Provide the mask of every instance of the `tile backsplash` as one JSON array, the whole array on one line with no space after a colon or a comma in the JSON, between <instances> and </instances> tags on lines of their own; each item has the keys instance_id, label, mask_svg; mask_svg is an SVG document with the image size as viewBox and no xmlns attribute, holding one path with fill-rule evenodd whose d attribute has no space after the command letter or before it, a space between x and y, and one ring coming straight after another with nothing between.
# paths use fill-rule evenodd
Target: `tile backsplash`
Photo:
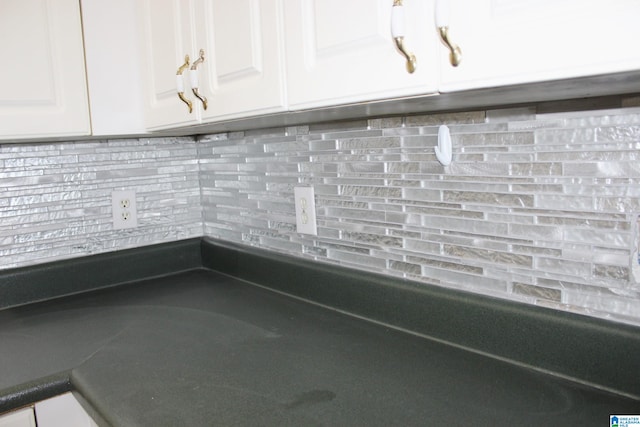
<instances>
[{"instance_id":1,"label":"tile backsplash","mask_svg":"<svg viewBox=\"0 0 640 427\"><path fill-rule=\"evenodd\" d=\"M637 215L640 211L640 107L599 111L537 114L536 107L388 118L204 136L198 143L205 235L326 262L415 280L424 284L451 287L640 325L640 286L632 271L638 232ZM295 233L293 187L312 184L316 194L318 237ZM433 151L440 123L449 125L454 148L453 163L446 168L439 164Z\"/></svg>"},{"instance_id":2,"label":"tile backsplash","mask_svg":"<svg viewBox=\"0 0 640 427\"><path fill-rule=\"evenodd\" d=\"M8 145L0 145L0 269L206 235L278 252L414 280L424 286L443 286L640 325L640 269L637 265L638 217L640 210L640 107L541 114L540 105L520 108L370 119L190 137ZM318 236L300 235L295 230L293 187L314 186L318 221ZM112 230L110 191L131 188L137 192L139 228ZM439 124L449 125L454 149L453 164L443 168L434 155Z\"/></svg>"},{"instance_id":3,"label":"tile backsplash","mask_svg":"<svg viewBox=\"0 0 640 427\"><path fill-rule=\"evenodd\" d=\"M163 138L33 144L0 145L0 268L4 269L186 238L202 235L202 221L196 147L193 138ZM125 230L114 230L112 224L111 191L131 188L136 191L139 228Z\"/></svg>"}]
</instances>

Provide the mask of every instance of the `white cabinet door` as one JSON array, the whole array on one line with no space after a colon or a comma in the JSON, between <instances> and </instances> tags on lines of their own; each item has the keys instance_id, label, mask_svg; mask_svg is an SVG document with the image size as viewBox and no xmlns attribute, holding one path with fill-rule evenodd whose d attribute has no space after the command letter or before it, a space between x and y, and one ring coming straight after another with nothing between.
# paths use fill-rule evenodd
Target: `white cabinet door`
<instances>
[{"instance_id":1,"label":"white cabinet door","mask_svg":"<svg viewBox=\"0 0 640 427\"><path fill-rule=\"evenodd\" d=\"M281 0L204 0L196 3L196 44L192 50L195 54L202 48L205 52L205 61L198 67L200 91L208 100L208 108L203 113L203 121L223 120L281 111L285 110L284 76L282 71L283 55L282 14Z\"/></svg>"},{"instance_id":2,"label":"white cabinet door","mask_svg":"<svg viewBox=\"0 0 640 427\"><path fill-rule=\"evenodd\" d=\"M640 0L451 0L450 31L452 40L460 46L463 52L463 60L459 67L446 66L447 52L443 45L439 49L443 66L441 91L445 92L604 74L640 69L640 49L636 46L640 36Z\"/></svg>"},{"instance_id":3,"label":"white cabinet door","mask_svg":"<svg viewBox=\"0 0 640 427\"><path fill-rule=\"evenodd\" d=\"M0 415L0 427L36 427L35 419L32 407L27 408L8 413L9 414Z\"/></svg>"},{"instance_id":4,"label":"white cabinet door","mask_svg":"<svg viewBox=\"0 0 640 427\"><path fill-rule=\"evenodd\" d=\"M159 129L280 111L285 109L282 68L282 33L280 0L143 0L141 13L143 36L142 48L145 65L147 86L145 99L147 124L150 129ZM189 55L189 66L184 69L181 80L184 87L184 96L193 106L193 112L178 98L176 75L180 66L185 64L185 55ZM201 49L204 59L193 72L197 77L197 91L207 102L207 110L192 91L194 85L191 68L200 56Z\"/></svg>"},{"instance_id":5,"label":"white cabinet door","mask_svg":"<svg viewBox=\"0 0 640 427\"><path fill-rule=\"evenodd\" d=\"M417 67L413 75L407 72L404 58L395 47L391 31L391 19L393 0L285 0L285 14L288 98L291 110L431 93L435 92L438 84L437 39L434 27L433 0L404 0L405 18L405 46L417 57Z\"/></svg>"},{"instance_id":6,"label":"white cabinet door","mask_svg":"<svg viewBox=\"0 0 640 427\"><path fill-rule=\"evenodd\" d=\"M34 404L38 427L97 427L97 425L71 393L66 393Z\"/></svg>"},{"instance_id":7,"label":"white cabinet door","mask_svg":"<svg viewBox=\"0 0 640 427\"><path fill-rule=\"evenodd\" d=\"M81 0L86 63L92 131L92 136L132 135L146 132L142 102L142 77L138 39L139 33L136 17L136 2L129 0Z\"/></svg>"},{"instance_id":8,"label":"white cabinet door","mask_svg":"<svg viewBox=\"0 0 640 427\"><path fill-rule=\"evenodd\" d=\"M0 139L14 139L87 135L91 133L86 85L80 6L78 0L1 0L0 9L0 56L3 60L0 69Z\"/></svg>"},{"instance_id":9,"label":"white cabinet door","mask_svg":"<svg viewBox=\"0 0 640 427\"><path fill-rule=\"evenodd\" d=\"M192 49L192 23L191 18L192 4L191 0L139 0L139 14L141 21L140 29L142 33L140 50L142 54L144 82L144 92L145 120L148 128L155 129L185 125L197 123L199 118L196 110L190 113L187 105L180 100L177 95L176 76L177 70L185 61L185 55L193 56ZM184 73L185 93L190 99L188 80L189 75L188 68Z\"/></svg>"}]
</instances>

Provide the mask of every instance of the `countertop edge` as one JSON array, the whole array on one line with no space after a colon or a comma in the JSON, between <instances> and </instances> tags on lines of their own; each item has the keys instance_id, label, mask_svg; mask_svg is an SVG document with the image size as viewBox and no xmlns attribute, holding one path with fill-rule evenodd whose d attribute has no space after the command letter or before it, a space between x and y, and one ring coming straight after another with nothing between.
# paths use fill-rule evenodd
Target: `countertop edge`
<instances>
[{"instance_id":1,"label":"countertop edge","mask_svg":"<svg viewBox=\"0 0 640 427\"><path fill-rule=\"evenodd\" d=\"M1 390L0 397L0 414L12 410L22 407L34 404L36 402L50 398L73 390L73 386L71 383L71 371L64 371L53 375L31 381L30 382L17 385L8 389Z\"/></svg>"}]
</instances>

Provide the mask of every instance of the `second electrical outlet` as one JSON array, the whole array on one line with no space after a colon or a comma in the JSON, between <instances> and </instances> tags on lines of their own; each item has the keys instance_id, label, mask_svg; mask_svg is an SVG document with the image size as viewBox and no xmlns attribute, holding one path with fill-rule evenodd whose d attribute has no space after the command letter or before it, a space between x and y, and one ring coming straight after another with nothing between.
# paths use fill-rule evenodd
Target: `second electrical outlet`
<instances>
[{"instance_id":1,"label":"second electrical outlet","mask_svg":"<svg viewBox=\"0 0 640 427\"><path fill-rule=\"evenodd\" d=\"M315 204L314 187L295 187L294 190L296 219L296 232L306 234L317 235L317 230Z\"/></svg>"}]
</instances>

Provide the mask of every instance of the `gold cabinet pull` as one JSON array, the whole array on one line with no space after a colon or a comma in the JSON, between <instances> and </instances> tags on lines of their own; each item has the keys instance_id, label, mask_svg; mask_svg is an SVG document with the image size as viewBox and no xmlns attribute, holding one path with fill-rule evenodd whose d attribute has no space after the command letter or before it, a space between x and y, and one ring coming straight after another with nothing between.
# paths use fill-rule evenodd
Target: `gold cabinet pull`
<instances>
[{"instance_id":1,"label":"gold cabinet pull","mask_svg":"<svg viewBox=\"0 0 640 427\"><path fill-rule=\"evenodd\" d=\"M191 101L184 96L184 88L183 73L189 66L190 60L189 55L185 55L185 62L178 69L176 75L176 82L177 92L179 99L185 103L188 107L190 114L193 110L193 105Z\"/></svg>"},{"instance_id":2,"label":"gold cabinet pull","mask_svg":"<svg viewBox=\"0 0 640 427\"><path fill-rule=\"evenodd\" d=\"M204 50L200 48L198 60L194 61L190 69L190 76L192 91L197 98L202 102L204 110L206 110L208 105L206 97L205 97L199 93L199 81L197 68L205 59Z\"/></svg>"},{"instance_id":3,"label":"gold cabinet pull","mask_svg":"<svg viewBox=\"0 0 640 427\"><path fill-rule=\"evenodd\" d=\"M449 0L436 0L436 24L441 41L446 45L450 52L449 59L452 66L456 67L462 62L462 52L460 47L452 42L449 35Z\"/></svg>"},{"instance_id":4,"label":"gold cabinet pull","mask_svg":"<svg viewBox=\"0 0 640 427\"><path fill-rule=\"evenodd\" d=\"M406 67L408 72L412 73L416 70L417 64L417 59L415 55L407 50L404 44L405 30L405 18L403 4L403 0L394 0L392 9L391 20L391 30L394 41L397 48L406 59Z\"/></svg>"}]
</instances>

